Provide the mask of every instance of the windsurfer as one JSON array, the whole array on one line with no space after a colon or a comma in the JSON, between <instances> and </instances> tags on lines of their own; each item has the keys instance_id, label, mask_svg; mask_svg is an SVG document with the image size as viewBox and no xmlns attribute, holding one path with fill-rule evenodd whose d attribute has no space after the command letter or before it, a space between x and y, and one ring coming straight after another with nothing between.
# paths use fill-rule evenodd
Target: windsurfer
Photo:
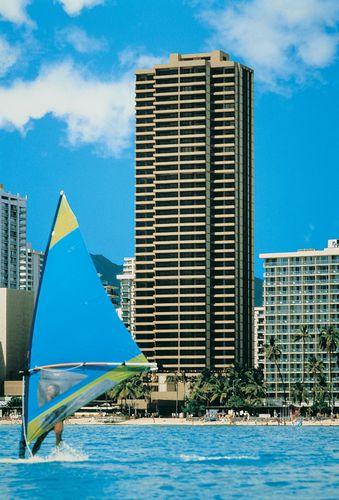
<instances>
[{"instance_id":1,"label":"windsurfer","mask_svg":"<svg viewBox=\"0 0 339 500\"><path fill-rule=\"evenodd\" d=\"M32 328L25 376L23 408L24 417L22 453L32 445L33 453L37 452L45 437L47 432L54 429L57 445L62 439L63 421L81 408L137 373L147 371L151 366L115 312L100 281L82 238L77 220L66 199L65 194L61 193L53 226L47 245L33 317ZM97 339L93 332L101 333ZM73 283L77 283L76 290Z\"/></svg>"}]
</instances>

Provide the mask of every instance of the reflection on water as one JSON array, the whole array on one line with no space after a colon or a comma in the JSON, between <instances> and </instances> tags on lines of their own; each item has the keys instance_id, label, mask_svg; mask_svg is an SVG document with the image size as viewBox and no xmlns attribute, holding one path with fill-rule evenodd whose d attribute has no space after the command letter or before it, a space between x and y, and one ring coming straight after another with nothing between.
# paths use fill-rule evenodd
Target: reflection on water
<instances>
[{"instance_id":1,"label":"reflection on water","mask_svg":"<svg viewBox=\"0 0 339 500\"><path fill-rule=\"evenodd\" d=\"M52 433L45 441L39 457L24 462L15 458L19 430L17 426L0 426L0 498L22 498L26 499L43 498L111 498L138 499L144 496L151 498L186 498L190 499L209 498L278 498L284 497L311 498L336 498L339 481L337 464L338 454L339 428L303 427L239 427L121 426L67 426L64 435L66 442L60 450L54 450Z\"/></svg>"}]
</instances>

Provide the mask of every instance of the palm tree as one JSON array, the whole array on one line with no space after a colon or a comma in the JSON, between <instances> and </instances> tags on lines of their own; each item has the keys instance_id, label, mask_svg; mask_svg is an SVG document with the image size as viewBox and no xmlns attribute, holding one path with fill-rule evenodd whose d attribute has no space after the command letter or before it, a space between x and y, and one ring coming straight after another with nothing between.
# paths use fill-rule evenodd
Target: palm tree
<instances>
[{"instance_id":1,"label":"palm tree","mask_svg":"<svg viewBox=\"0 0 339 500\"><path fill-rule=\"evenodd\" d=\"M329 357L329 403L332 414L333 412L334 404L332 380L332 356L337 350L339 342L339 334L337 330L331 325L327 326L320 330L319 342L319 346L321 350L326 351Z\"/></svg>"},{"instance_id":2,"label":"palm tree","mask_svg":"<svg viewBox=\"0 0 339 500\"><path fill-rule=\"evenodd\" d=\"M209 386L209 382L212 376L212 372L208 369L204 369L203 371L196 376L190 378L189 389L189 395L185 399L185 403L184 412L190 414L199 415L203 413L208 405L210 397Z\"/></svg>"},{"instance_id":3,"label":"palm tree","mask_svg":"<svg viewBox=\"0 0 339 500\"><path fill-rule=\"evenodd\" d=\"M132 400L139 399L142 395L140 380L139 374L129 379L123 381L118 384L109 392L109 396L113 399L125 400L125 405L127 405L129 410L129 415L131 409L129 404L127 404L127 400Z\"/></svg>"},{"instance_id":4,"label":"palm tree","mask_svg":"<svg viewBox=\"0 0 339 500\"><path fill-rule=\"evenodd\" d=\"M281 352L280 346L276 343L275 339L272 335L269 339L269 341L265 346L265 350L266 358L270 361L274 363L278 372L278 374L282 384L284 397L284 404L286 404L286 394L284 377L283 376L280 369L279 362L282 353Z\"/></svg>"},{"instance_id":5,"label":"palm tree","mask_svg":"<svg viewBox=\"0 0 339 500\"><path fill-rule=\"evenodd\" d=\"M302 377L301 381L303 385L305 381L305 347L306 341L309 337L310 335L308 329L306 325L302 326L300 326L299 331L294 336L294 342L298 342L301 341L302 347Z\"/></svg>"},{"instance_id":6,"label":"palm tree","mask_svg":"<svg viewBox=\"0 0 339 500\"><path fill-rule=\"evenodd\" d=\"M227 406L240 407L261 404L266 394L265 389L262 370L253 368L249 369L236 365L227 369L227 372L216 372L206 369L193 379L191 379L190 388L190 396L186 400L186 408L197 407L200 411L202 407L208 407L210 403L217 402L221 405L227 403Z\"/></svg>"},{"instance_id":7,"label":"palm tree","mask_svg":"<svg viewBox=\"0 0 339 500\"><path fill-rule=\"evenodd\" d=\"M246 395L246 400L250 406L262 404L262 400L266 397L266 392L264 383L263 378L263 373L261 369L257 368L253 368L246 371L246 378L247 376L246 384L244 388L244 391Z\"/></svg>"},{"instance_id":8,"label":"palm tree","mask_svg":"<svg viewBox=\"0 0 339 500\"><path fill-rule=\"evenodd\" d=\"M228 369L226 373L229 383L230 388L229 405L232 406L244 406L245 404L246 395L244 391L247 379L246 374L246 370L242 367L237 364Z\"/></svg>"},{"instance_id":9,"label":"palm tree","mask_svg":"<svg viewBox=\"0 0 339 500\"><path fill-rule=\"evenodd\" d=\"M308 367L308 372L312 378L316 379L318 376L322 374L324 369L324 365L323 361L319 359L315 356L314 355L309 358L307 363Z\"/></svg>"},{"instance_id":10,"label":"palm tree","mask_svg":"<svg viewBox=\"0 0 339 500\"><path fill-rule=\"evenodd\" d=\"M307 397L307 392L303 383L299 381L297 381L292 388L292 401L300 405L300 407L303 402L308 402Z\"/></svg>"},{"instance_id":11,"label":"palm tree","mask_svg":"<svg viewBox=\"0 0 339 500\"><path fill-rule=\"evenodd\" d=\"M313 379L312 397L313 401L312 409L316 413L325 409L325 405L327 388L326 378L324 375L324 365L323 361L319 359L314 355L309 358L307 365L308 365L308 372Z\"/></svg>"},{"instance_id":12,"label":"palm tree","mask_svg":"<svg viewBox=\"0 0 339 500\"><path fill-rule=\"evenodd\" d=\"M186 381L186 377L184 372L178 372L173 374L169 374L166 379L167 383L172 383L175 385L176 395L176 417L178 414L178 391L179 383L183 382L184 384Z\"/></svg>"},{"instance_id":13,"label":"palm tree","mask_svg":"<svg viewBox=\"0 0 339 500\"><path fill-rule=\"evenodd\" d=\"M209 406L209 404L213 395L213 386L214 380L217 375L211 370L207 368L204 368L197 377L190 379L190 394L194 399L198 399L206 402L206 406Z\"/></svg>"},{"instance_id":14,"label":"palm tree","mask_svg":"<svg viewBox=\"0 0 339 500\"><path fill-rule=\"evenodd\" d=\"M149 373L142 373L141 375L140 373L139 393L139 397L145 400L148 408L148 404L150 403L151 397L151 393L152 389L151 387L151 383L153 379L153 374Z\"/></svg>"},{"instance_id":15,"label":"palm tree","mask_svg":"<svg viewBox=\"0 0 339 500\"><path fill-rule=\"evenodd\" d=\"M326 376L322 373L317 375L316 381L314 384L312 392L313 404L313 411L316 415L318 412L323 413L326 409L327 405L326 402L326 398L328 390L328 385L326 380Z\"/></svg>"},{"instance_id":16,"label":"palm tree","mask_svg":"<svg viewBox=\"0 0 339 500\"><path fill-rule=\"evenodd\" d=\"M229 397L231 390L229 383L229 379L223 374L219 374L221 375L216 376L211 380L210 387L212 394L210 401L212 402L218 400L221 404L227 401Z\"/></svg>"}]
</instances>

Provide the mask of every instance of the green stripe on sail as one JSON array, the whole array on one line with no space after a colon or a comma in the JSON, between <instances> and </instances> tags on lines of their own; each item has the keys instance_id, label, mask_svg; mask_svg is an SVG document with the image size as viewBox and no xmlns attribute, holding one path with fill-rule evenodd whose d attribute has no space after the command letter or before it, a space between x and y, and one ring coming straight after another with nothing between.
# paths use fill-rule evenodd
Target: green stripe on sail
<instances>
[{"instance_id":1,"label":"green stripe on sail","mask_svg":"<svg viewBox=\"0 0 339 500\"><path fill-rule=\"evenodd\" d=\"M30 422L28 422L27 433L27 441L29 445L41 435L52 428L56 422L53 422L48 425L43 425L47 417L59 408L73 401L90 389L104 381L112 381L112 387L130 377L145 370L147 366L131 366L121 365L110 370L88 384L82 387L67 397L63 399L39 415ZM148 363L146 358L142 353L128 361L128 363ZM63 419L72 414L79 408L74 409L72 406L72 412L68 415L63 417Z\"/></svg>"}]
</instances>

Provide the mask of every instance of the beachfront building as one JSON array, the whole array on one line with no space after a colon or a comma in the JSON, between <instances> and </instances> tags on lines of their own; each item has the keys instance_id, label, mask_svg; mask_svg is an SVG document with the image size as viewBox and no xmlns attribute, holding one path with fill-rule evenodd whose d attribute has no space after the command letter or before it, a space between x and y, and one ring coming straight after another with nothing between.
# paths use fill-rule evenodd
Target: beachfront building
<instances>
[{"instance_id":1,"label":"beachfront building","mask_svg":"<svg viewBox=\"0 0 339 500\"><path fill-rule=\"evenodd\" d=\"M264 349L265 340L264 336L265 330L265 322L264 307L254 307L254 339L253 337L254 343L253 351L254 359L254 366L257 368L264 368L265 354L265 347Z\"/></svg>"},{"instance_id":2,"label":"beachfront building","mask_svg":"<svg viewBox=\"0 0 339 500\"><path fill-rule=\"evenodd\" d=\"M5 191L3 184L0 184L0 287L25 290L26 288L26 271L24 264L26 257L26 211L27 197L23 197L18 194L12 194Z\"/></svg>"},{"instance_id":3,"label":"beachfront building","mask_svg":"<svg viewBox=\"0 0 339 500\"><path fill-rule=\"evenodd\" d=\"M136 71L136 219L135 338L149 360L157 362L160 370L193 372L208 367L221 370L235 363L252 364L253 294L253 72L250 68L231 60L227 53L217 50L208 53L192 54L171 54L167 63Z\"/></svg>"},{"instance_id":4,"label":"beachfront building","mask_svg":"<svg viewBox=\"0 0 339 500\"><path fill-rule=\"evenodd\" d=\"M29 291L4 288L0 288L0 396L5 395L22 395L22 377L19 373L24 367L27 356L28 343L34 305L34 291Z\"/></svg>"},{"instance_id":5,"label":"beachfront building","mask_svg":"<svg viewBox=\"0 0 339 500\"><path fill-rule=\"evenodd\" d=\"M44 262L44 252L38 251L32 249L31 244L27 243L25 257L23 254L20 263L20 272L23 276L23 272L25 270L26 290L32 290L36 297L38 290L39 284Z\"/></svg>"},{"instance_id":6,"label":"beachfront building","mask_svg":"<svg viewBox=\"0 0 339 500\"><path fill-rule=\"evenodd\" d=\"M281 350L281 357L278 363L285 382L287 400L291 401L294 383L302 380L302 373L305 372L305 384L310 398L315 378L308 373L308 362L311 356L315 356L324 363L324 372L327 378L329 373L329 356L318 348L319 330L330 325L339 330L339 240L329 240L328 247L323 250L302 250L294 252L260 254L264 262L265 274L264 293L265 337L266 343L273 336ZM272 402L282 401L284 390L275 362L265 359L265 373L269 397ZM333 386L335 397L338 401L339 379L338 365L333 355L332 371L333 375ZM305 326L309 335L305 342L304 364L301 340L294 340L301 326Z\"/></svg>"},{"instance_id":7,"label":"beachfront building","mask_svg":"<svg viewBox=\"0 0 339 500\"><path fill-rule=\"evenodd\" d=\"M125 257L123 265L123 273L117 276L117 278L120 282L120 298L121 318L125 325L134 338L135 324L135 318L134 320L135 312L135 258Z\"/></svg>"}]
</instances>

